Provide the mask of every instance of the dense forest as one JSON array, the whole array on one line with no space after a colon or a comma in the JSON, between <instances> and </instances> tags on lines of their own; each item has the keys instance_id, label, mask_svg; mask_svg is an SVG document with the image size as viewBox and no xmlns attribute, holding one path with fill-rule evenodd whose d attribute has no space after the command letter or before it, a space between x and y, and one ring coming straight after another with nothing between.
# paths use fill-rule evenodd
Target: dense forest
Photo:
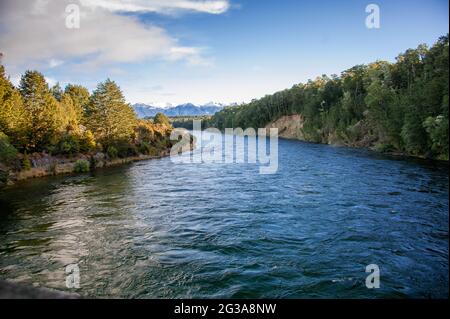
<instances>
[{"instance_id":1,"label":"dense forest","mask_svg":"<svg viewBox=\"0 0 450 319\"><path fill-rule=\"evenodd\" d=\"M395 63L379 61L366 65L357 65L343 72L340 76L334 75L330 77L324 75L304 84L298 84L289 89L262 98L243 105L227 108L215 115L207 124L222 129L229 127L255 128L264 127L269 123L285 115L300 114L305 122L301 132L304 139L311 142L370 147L380 151L397 152L414 156L448 160L449 148L448 114L449 110L448 92L449 82L449 41L447 35L442 37L430 48L423 44L414 49L410 49L398 56Z\"/></svg>"},{"instance_id":2,"label":"dense forest","mask_svg":"<svg viewBox=\"0 0 450 319\"><path fill-rule=\"evenodd\" d=\"M5 171L11 170L16 171L29 170L32 165L30 158L31 154L44 153L52 156L71 157L80 154L96 154L101 151L110 159L127 157L142 154L155 156L171 147L170 134L172 128L166 116L159 113L154 120L138 120L130 105L126 103L123 95L117 84L109 79L99 84L92 94L82 86L69 84L63 90L58 84L50 88L44 76L36 71L28 71L22 76L19 87L14 86L6 75L4 67L0 64L0 171L3 171L3 180Z\"/></svg>"},{"instance_id":3,"label":"dense forest","mask_svg":"<svg viewBox=\"0 0 450 319\"><path fill-rule=\"evenodd\" d=\"M202 129L206 129L206 125L211 118L213 116L209 115L200 115L196 116L179 116L169 117L169 119L173 127L178 128L183 128L189 130L193 130L194 121L198 121L201 123Z\"/></svg>"}]
</instances>

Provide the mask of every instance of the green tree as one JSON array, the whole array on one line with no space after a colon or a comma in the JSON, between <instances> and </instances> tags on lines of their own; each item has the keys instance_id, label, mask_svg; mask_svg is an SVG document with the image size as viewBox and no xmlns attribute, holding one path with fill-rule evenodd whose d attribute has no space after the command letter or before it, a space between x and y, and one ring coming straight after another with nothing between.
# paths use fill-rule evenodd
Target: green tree
<instances>
[{"instance_id":1,"label":"green tree","mask_svg":"<svg viewBox=\"0 0 450 319\"><path fill-rule=\"evenodd\" d=\"M93 134L90 130L86 130L82 135L80 142L80 150L83 152L89 152L95 149L97 144L95 138Z\"/></svg>"},{"instance_id":2,"label":"green tree","mask_svg":"<svg viewBox=\"0 0 450 319\"><path fill-rule=\"evenodd\" d=\"M86 124L96 137L97 140L105 146L110 145L117 141L128 141L133 136L134 130L137 120L136 116L130 105L126 103L123 95L120 89L116 83L108 79L104 82L99 84L91 97L86 110Z\"/></svg>"},{"instance_id":3,"label":"green tree","mask_svg":"<svg viewBox=\"0 0 450 319\"><path fill-rule=\"evenodd\" d=\"M59 109L60 113L60 121L62 128L66 130L69 128L78 131L78 126L81 119L79 110L73 101L69 94L63 93L60 99L60 107Z\"/></svg>"},{"instance_id":4,"label":"green tree","mask_svg":"<svg viewBox=\"0 0 450 319\"><path fill-rule=\"evenodd\" d=\"M88 89L87 90L84 86L68 84L65 89L65 93L69 95L72 99L74 105L74 109L76 110L78 122L79 123L83 124L84 122L83 120L84 114L86 110L89 103L90 95Z\"/></svg>"},{"instance_id":5,"label":"green tree","mask_svg":"<svg viewBox=\"0 0 450 319\"><path fill-rule=\"evenodd\" d=\"M39 151L47 149L55 142L55 137L61 126L59 119L59 104L50 91L43 75L36 71L26 71L21 80L19 88L23 98L25 109L30 117L30 126L27 132L29 142L28 149L35 151Z\"/></svg>"},{"instance_id":6,"label":"green tree","mask_svg":"<svg viewBox=\"0 0 450 319\"><path fill-rule=\"evenodd\" d=\"M22 98L19 92L11 83L5 74L4 67L0 64L0 130L10 137L12 143L21 150L27 144L26 131L29 125L29 117L24 107Z\"/></svg>"},{"instance_id":7,"label":"green tree","mask_svg":"<svg viewBox=\"0 0 450 319\"><path fill-rule=\"evenodd\" d=\"M440 115L435 118L433 117L428 117L423 124L431 140L431 150L437 157L441 159L448 160L449 156L449 121L445 119L444 115Z\"/></svg>"},{"instance_id":8,"label":"green tree","mask_svg":"<svg viewBox=\"0 0 450 319\"><path fill-rule=\"evenodd\" d=\"M59 82L55 84L50 90L52 94L55 98L56 100L61 101L61 100L63 93L63 92L59 83Z\"/></svg>"},{"instance_id":9,"label":"green tree","mask_svg":"<svg viewBox=\"0 0 450 319\"><path fill-rule=\"evenodd\" d=\"M383 62L379 62L374 65L373 63L367 73L366 82L367 80L367 86L365 98L365 103L369 112L369 119L374 125L381 144L394 144L397 149L399 148L401 144L400 131L402 127L403 119L401 113L394 111L400 107L396 100L397 98L395 91L389 84L389 64Z\"/></svg>"},{"instance_id":10,"label":"green tree","mask_svg":"<svg viewBox=\"0 0 450 319\"><path fill-rule=\"evenodd\" d=\"M154 123L156 124L160 124L168 126L170 126L170 122L168 118L165 114L161 113L157 113L154 118Z\"/></svg>"},{"instance_id":11,"label":"green tree","mask_svg":"<svg viewBox=\"0 0 450 319\"><path fill-rule=\"evenodd\" d=\"M223 129L227 127L262 127L284 115L301 114L304 121L302 131L304 137L307 141L330 143L339 142L346 145L371 147L398 151L417 156L429 156L435 158L448 159L449 67L449 41L447 35L442 37L430 48L425 45L420 45L415 49L410 49L399 55L395 64L379 61L366 65L357 65L345 71L339 76L322 76L303 84L294 85L291 89L278 92L243 105L226 108L216 114L207 122L207 126L213 126Z\"/></svg>"},{"instance_id":12,"label":"green tree","mask_svg":"<svg viewBox=\"0 0 450 319\"><path fill-rule=\"evenodd\" d=\"M10 143L10 141L7 135L0 131L0 163L9 164L13 163L12 162L16 157L18 153L16 149Z\"/></svg>"}]
</instances>

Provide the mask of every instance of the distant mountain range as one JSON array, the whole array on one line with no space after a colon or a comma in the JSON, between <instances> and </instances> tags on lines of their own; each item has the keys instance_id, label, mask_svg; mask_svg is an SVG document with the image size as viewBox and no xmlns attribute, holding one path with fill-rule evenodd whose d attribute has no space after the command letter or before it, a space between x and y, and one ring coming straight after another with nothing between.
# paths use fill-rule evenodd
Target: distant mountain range
<instances>
[{"instance_id":1,"label":"distant mountain range","mask_svg":"<svg viewBox=\"0 0 450 319\"><path fill-rule=\"evenodd\" d=\"M219 103L215 103L211 102L204 105L195 105L191 103L182 104L177 106L167 107L158 107L145 104L139 103L132 105L136 113L139 118L154 117L158 113L162 113L170 117L177 116L193 116L208 115L212 115L219 111L223 109L226 105Z\"/></svg>"}]
</instances>

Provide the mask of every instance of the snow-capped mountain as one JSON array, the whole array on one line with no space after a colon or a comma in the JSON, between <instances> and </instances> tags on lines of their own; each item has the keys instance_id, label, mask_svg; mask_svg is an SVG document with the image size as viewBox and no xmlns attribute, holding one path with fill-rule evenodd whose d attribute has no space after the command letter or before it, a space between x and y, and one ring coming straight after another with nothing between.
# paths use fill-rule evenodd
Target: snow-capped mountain
<instances>
[{"instance_id":1,"label":"snow-capped mountain","mask_svg":"<svg viewBox=\"0 0 450 319\"><path fill-rule=\"evenodd\" d=\"M167 107L158 107L150 105L139 103L132 105L139 118L152 117L158 113L162 113L168 116L191 116L208 115L212 115L221 110L226 106L224 104L211 102L203 105L195 105L191 103L182 104L177 106Z\"/></svg>"},{"instance_id":2,"label":"snow-capped mountain","mask_svg":"<svg viewBox=\"0 0 450 319\"><path fill-rule=\"evenodd\" d=\"M154 116L162 110L164 110L164 108L156 107L145 104L139 103L133 105L132 106L136 113L139 119L140 118L152 117Z\"/></svg>"}]
</instances>

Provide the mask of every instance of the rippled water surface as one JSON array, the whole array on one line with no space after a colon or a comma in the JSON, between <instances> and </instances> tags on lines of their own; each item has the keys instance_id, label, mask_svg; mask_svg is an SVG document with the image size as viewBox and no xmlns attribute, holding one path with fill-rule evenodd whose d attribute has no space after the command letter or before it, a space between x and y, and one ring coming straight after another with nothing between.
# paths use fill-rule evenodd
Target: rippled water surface
<instances>
[{"instance_id":1,"label":"rippled water surface","mask_svg":"<svg viewBox=\"0 0 450 319\"><path fill-rule=\"evenodd\" d=\"M81 287L77 292L85 296L139 298L223 297L244 298L316 298L448 297L448 168L442 165L392 159L364 151L309 144L281 139L279 147L279 172L274 175L259 175L258 166L250 164L173 164L169 158L140 162L130 165L99 171L92 175L68 176L28 181L0 193L0 278L65 290L65 265L77 263L81 269ZM381 271L381 288L369 290L365 286L365 267L370 264L378 264Z\"/></svg>"}]
</instances>

